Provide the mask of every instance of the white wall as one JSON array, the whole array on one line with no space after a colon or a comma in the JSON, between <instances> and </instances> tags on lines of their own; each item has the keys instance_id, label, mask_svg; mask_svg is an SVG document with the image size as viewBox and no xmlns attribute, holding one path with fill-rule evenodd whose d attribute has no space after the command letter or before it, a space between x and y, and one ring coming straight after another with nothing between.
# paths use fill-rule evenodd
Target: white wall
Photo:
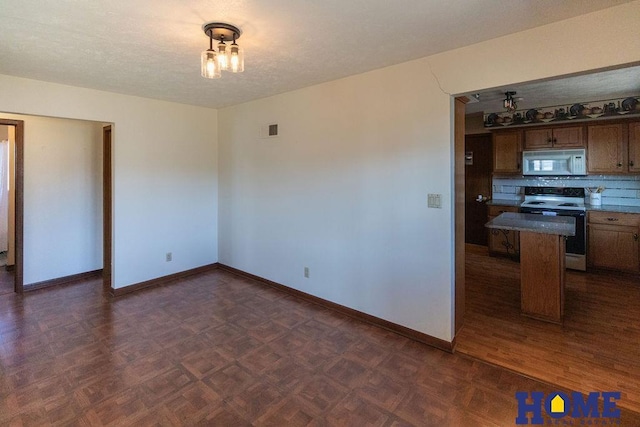
<instances>
[{"instance_id":1,"label":"white wall","mask_svg":"<svg viewBox=\"0 0 640 427\"><path fill-rule=\"evenodd\" d=\"M113 284L116 288L217 262L217 114L215 110L36 81L0 75L0 111L4 112L89 120L113 123ZM173 252L173 262L165 262L165 252ZM29 260L25 251L25 265L39 260ZM27 127L24 132L27 139L30 131Z\"/></svg>"},{"instance_id":2,"label":"white wall","mask_svg":"<svg viewBox=\"0 0 640 427\"><path fill-rule=\"evenodd\" d=\"M450 165L448 120L440 121L433 115L438 109L449 110L449 97L441 92L433 81L421 78L420 69L407 65L329 83L220 111L220 262L356 309L420 330L428 329L426 312L437 311L439 302L448 298L449 273L445 267L450 263L450 242L451 215L448 191L449 176L441 173L443 165ZM277 122L282 135L278 138L259 138L259 125ZM429 192L445 194L443 209L426 209L426 199ZM445 320L433 335L446 336L448 324ZM303 278L304 266L310 267L310 279ZM406 78L396 79L397 70Z\"/></svg>"},{"instance_id":3,"label":"white wall","mask_svg":"<svg viewBox=\"0 0 640 427\"><path fill-rule=\"evenodd\" d=\"M102 124L96 122L18 115L2 114L3 118L23 120L25 125L24 148L24 285L95 270L102 269Z\"/></svg>"},{"instance_id":4,"label":"white wall","mask_svg":"<svg viewBox=\"0 0 640 427\"><path fill-rule=\"evenodd\" d=\"M220 140L220 262L448 341L453 337L453 232L452 107L448 95L640 61L640 38L594 38L588 43L556 43L570 34L611 34L610 28L634 28L640 18L640 1L396 66L224 109L219 112ZM283 136L272 139L259 139L259 126L279 122ZM443 209L426 209L427 192L443 194ZM303 278L303 266L310 267L311 278Z\"/></svg>"}]
</instances>

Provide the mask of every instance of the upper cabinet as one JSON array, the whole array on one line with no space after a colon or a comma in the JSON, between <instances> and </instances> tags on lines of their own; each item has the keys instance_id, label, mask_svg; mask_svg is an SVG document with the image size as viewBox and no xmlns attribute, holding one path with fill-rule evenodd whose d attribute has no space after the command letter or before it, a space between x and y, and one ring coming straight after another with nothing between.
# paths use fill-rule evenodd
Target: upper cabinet
<instances>
[{"instance_id":1,"label":"upper cabinet","mask_svg":"<svg viewBox=\"0 0 640 427\"><path fill-rule=\"evenodd\" d=\"M628 128L628 166L629 172L640 173L640 121L637 121L629 123Z\"/></svg>"},{"instance_id":2,"label":"upper cabinet","mask_svg":"<svg viewBox=\"0 0 640 427\"><path fill-rule=\"evenodd\" d=\"M530 150L549 148L575 148L584 147L583 126L572 126L570 127L560 127L538 128L525 130L524 135L524 145L525 149Z\"/></svg>"},{"instance_id":3,"label":"upper cabinet","mask_svg":"<svg viewBox=\"0 0 640 427\"><path fill-rule=\"evenodd\" d=\"M626 139L626 125L622 123L605 124L588 126L587 131L588 173L615 174L627 172L629 170L627 162L628 156L628 145Z\"/></svg>"},{"instance_id":4,"label":"upper cabinet","mask_svg":"<svg viewBox=\"0 0 640 427\"><path fill-rule=\"evenodd\" d=\"M505 174L521 174L522 142L522 130L508 130L510 131L493 132L494 173Z\"/></svg>"},{"instance_id":5,"label":"upper cabinet","mask_svg":"<svg viewBox=\"0 0 640 427\"><path fill-rule=\"evenodd\" d=\"M522 150L556 149L560 150L586 147L587 159L587 174L640 174L640 120L636 119L630 120L602 120L590 125L550 126L524 127L496 130L492 133L493 143L494 174L522 174Z\"/></svg>"}]
</instances>

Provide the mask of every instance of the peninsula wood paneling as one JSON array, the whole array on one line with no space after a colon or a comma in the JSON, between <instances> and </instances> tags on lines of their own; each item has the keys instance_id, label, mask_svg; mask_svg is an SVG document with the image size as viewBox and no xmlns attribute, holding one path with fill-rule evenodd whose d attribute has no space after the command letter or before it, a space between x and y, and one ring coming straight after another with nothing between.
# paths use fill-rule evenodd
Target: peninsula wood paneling
<instances>
[{"instance_id":1,"label":"peninsula wood paneling","mask_svg":"<svg viewBox=\"0 0 640 427\"><path fill-rule=\"evenodd\" d=\"M562 323L564 301L565 263L565 240L563 236L529 232L520 232L520 239L521 301L522 314L548 321L558 323Z\"/></svg>"}]
</instances>

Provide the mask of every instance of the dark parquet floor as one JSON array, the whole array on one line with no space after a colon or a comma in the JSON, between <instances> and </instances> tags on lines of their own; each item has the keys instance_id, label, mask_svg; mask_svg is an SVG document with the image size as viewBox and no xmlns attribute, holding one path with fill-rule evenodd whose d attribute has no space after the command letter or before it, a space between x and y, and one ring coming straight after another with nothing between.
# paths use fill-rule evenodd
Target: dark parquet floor
<instances>
[{"instance_id":1,"label":"dark parquet floor","mask_svg":"<svg viewBox=\"0 0 640 427\"><path fill-rule=\"evenodd\" d=\"M114 299L104 295L100 281L94 280L17 295L0 296L0 425L190 425L235 426L261 425L284 426L513 426L516 414L516 390L550 392L558 388L461 355L445 353L227 272L216 270ZM640 415L624 411L623 425L640 425Z\"/></svg>"},{"instance_id":2,"label":"dark parquet floor","mask_svg":"<svg viewBox=\"0 0 640 427\"><path fill-rule=\"evenodd\" d=\"M12 294L14 291L14 271L7 271L4 266L0 266L0 295L7 294Z\"/></svg>"},{"instance_id":3,"label":"dark parquet floor","mask_svg":"<svg viewBox=\"0 0 640 427\"><path fill-rule=\"evenodd\" d=\"M557 325L528 318L520 314L520 271L518 263L508 259L489 257L486 247L467 245L466 295L467 307L464 326L457 337L457 351L524 374L530 377L584 393L595 391L621 391L622 395L619 405L640 413L640 281L638 277L613 273L588 273L568 270L566 278L564 325Z\"/></svg>"}]
</instances>

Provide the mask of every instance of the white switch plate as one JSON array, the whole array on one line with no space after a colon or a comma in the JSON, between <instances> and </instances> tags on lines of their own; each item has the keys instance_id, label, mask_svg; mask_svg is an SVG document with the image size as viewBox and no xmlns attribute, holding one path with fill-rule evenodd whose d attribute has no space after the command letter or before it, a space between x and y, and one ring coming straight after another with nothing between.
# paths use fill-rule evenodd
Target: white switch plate
<instances>
[{"instance_id":1,"label":"white switch plate","mask_svg":"<svg viewBox=\"0 0 640 427\"><path fill-rule=\"evenodd\" d=\"M428 207L431 208L441 208L441 194L428 194Z\"/></svg>"}]
</instances>

